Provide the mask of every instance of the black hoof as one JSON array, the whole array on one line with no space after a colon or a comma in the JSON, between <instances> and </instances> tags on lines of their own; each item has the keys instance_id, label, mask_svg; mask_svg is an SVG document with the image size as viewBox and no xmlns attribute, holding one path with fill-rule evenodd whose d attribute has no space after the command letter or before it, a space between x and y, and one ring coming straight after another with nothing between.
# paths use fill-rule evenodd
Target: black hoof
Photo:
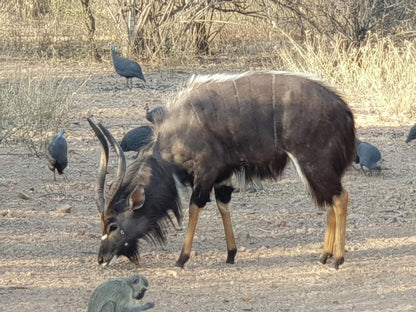
<instances>
[{"instance_id":1,"label":"black hoof","mask_svg":"<svg viewBox=\"0 0 416 312\"><path fill-rule=\"evenodd\" d=\"M237 251L236 249L232 249L227 251L227 258L226 263L230 264L234 264L234 262Z\"/></svg>"},{"instance_id":2,"label":"black hoof","mask_svg":"<svg viewBox=\"0 0 416 312\"><path fill-rule=\"evenodd\" d=\"M333 255L330 253L325 252L323 253L322 254L320 258L320 262L323 264L326 264L328 259L332 257Z\"/></svg>"},{"instance_id":3,"label":"black hoof","mask_svg":"<svg viewBox=\"0 0 416 312\"><path fill-rule=\"evenodd\" d=\"M184 268L184 264L189 260L189 255L180 255L180 256L176 263L175 264L176 267Z\"/></svg>"},{"instance_id":4,"label":"black hoof","mask_svg":"<svg viewBox=\"0 0 416 312\"><path fill-rule=\"evenodd\" d=\"M342 258L336 259L334 267L336 268L334 269L338 269L340 265L342 265L344 262L344 257L340 257Z\"/></svg>"}]
</instances>

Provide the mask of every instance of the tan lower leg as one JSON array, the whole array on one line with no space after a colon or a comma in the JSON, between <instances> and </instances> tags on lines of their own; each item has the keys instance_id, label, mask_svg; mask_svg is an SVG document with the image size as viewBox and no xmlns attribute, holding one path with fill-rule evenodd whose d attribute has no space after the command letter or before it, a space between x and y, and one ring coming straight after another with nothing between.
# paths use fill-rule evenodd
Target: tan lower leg
<instances>
[{"instance_id":1,"label":"tan lower leg","mask_svg":"<svg viewBox=\"0 0 416 312\"><path fill-rule=\"evenodd\" d=\"M200 209L197 205L193 204L191 204L189 208L189 220L187 230L182 249L180 256L176 263L176 266L178 266L182 267L189 258L191 251L194 237L198 220L199 216Z\"/></svg>"},{"instance_id":2,"label":"tan lower leg","mask_svg":"<svg viewBox=\"0 0 416 312\"><path fill-rule=\"evenodd\" d=\"M323 250L320 261L325 264L328 258L332 257L335 238L335 233L336 223L335 212L333 207L332 207L328 209L327 216L327 226L325 234L325 238Z\"/></svg>"},{"instance_id":3,"label":"tan lower leg","mask_svg":"<svg viewBox=\"0 0 416 312\"><path fill-rule=\"evenodd\" d=\"M335 266L336 268L343 263L345 255L346 230L347 222L348 197L348 192L344 189L340 195L335 197L334 200L333 210L335 211L336 224L335 233L335 241L334 248Z\"/></svg>"},{"instance_id":4,"label":"tan lower leg","mask_svg":"<svg viewBox=\"0 0 416 312\"><path fill-rule=\"evenodd\" d=\"M234 235L232 227L231 218L229 207L229 204L226 204L219 201L216 201L220 213L222 218L224 228L227 247L228 255L226 263L234 263L234 259L236 252L236 244Z\"/></svg>"}]
</instances>

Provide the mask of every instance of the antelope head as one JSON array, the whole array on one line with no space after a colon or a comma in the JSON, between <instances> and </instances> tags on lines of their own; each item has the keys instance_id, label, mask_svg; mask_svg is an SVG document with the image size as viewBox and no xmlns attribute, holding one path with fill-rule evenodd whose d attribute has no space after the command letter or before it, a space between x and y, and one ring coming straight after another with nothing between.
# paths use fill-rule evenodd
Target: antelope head
<instances>
[{"instance_id":1,"label":"antelope head","mask_svg":"<svg viewBox=\"0 0 416 312\"><path fill-rule=\"evenodd\" d=\"M98 138L101 144L101 154L97 180L95 190L95 199L98 210L101 216L101 226L102 234L98 257L98 261L102 266L113 264L120 255L126 256L133 262L138 263L138 247L137 243L138 239L146 235L151 229L152 220L149 220L148 213L144 212L145 192L144 186L138 183L128 174L126 178L126 161L125 156L120 146L109 131L101 124L96 125L92 120L88 118L88 122ZM104 195L105 182L109 153L109 149L107 141L111 144L118 158L118 168L116 177L109 191L108 197Z\"/></svg>"}]
</instances>

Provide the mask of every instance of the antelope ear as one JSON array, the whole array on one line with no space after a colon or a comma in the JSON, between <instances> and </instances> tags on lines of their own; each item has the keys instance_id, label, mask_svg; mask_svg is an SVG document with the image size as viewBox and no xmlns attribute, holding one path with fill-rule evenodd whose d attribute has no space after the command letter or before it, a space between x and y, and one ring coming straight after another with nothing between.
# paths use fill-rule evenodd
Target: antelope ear
<instances>
[{"instance_id":1,"label":"antelope ear","mask_svg":"<svg viewBox=\"0 0 416 312\"><path fill-rule=\"evenodd\" d=\"M128 200L128 205L127 209L132 210L134 210L142 208L145 201L145 191L142 185L138 185L130 194Z\"/></svg>"}]
</instances>

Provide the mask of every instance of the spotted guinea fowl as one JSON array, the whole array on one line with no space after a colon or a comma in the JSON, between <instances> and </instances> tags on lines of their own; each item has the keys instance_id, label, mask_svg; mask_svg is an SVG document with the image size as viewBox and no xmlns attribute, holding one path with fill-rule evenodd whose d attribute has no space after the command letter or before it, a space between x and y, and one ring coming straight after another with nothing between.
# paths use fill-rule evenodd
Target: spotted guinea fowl
<instances>
[{"instance_id":1,"label":"spotted guinea fowl","mask_svg":"<svg viewBox=\"0 0 416 312\"><path fill-rule=\"evenodd\" d=\"M146 81L143 75L142 70L139 64L136 62L120 56L116 53L114 44L110 45L111 50L112 58L115 70L119 75L125 77L126 79L127 86L129 86L129 80L131 84L132 87L132 82L131 78L136 77L140 79L145 82L147 82Z\"/></svg>"},{"instance_id":2,"label":"spotted guinea fowl","mask_svg":"<svg viewBox=\"0 0 416 312\"><path fill-rule=\"evenodd\" d=\"M63 174L63 170L67 167L68 163L67 148L67 142L64 136L64 130L61 130L59 134L55 135L47 147L46 151L46 155L48 162L48 166L50 170L54 172L54 181L56 181L56 177L55 170L56 169L60 175Z\"/></svg>"},{"instance_id":3,"label":"spotted guinea fowl","mask_svg":"<svg viewBox=\"0 0 416 312\"><path fill-rule=\"evenodd\" d=\"M406 143L408 143L413 140L416 139L416 124L413 126L412 126L408 134L406 141Z\"/></svg>"},{"instance_id":4,"label":"spotted guinea fowl","mask_svg":"<svg viewBox=\"0 0 416 312\"><path fill-rule=\"evenodd\" d=\"M366 168L371 171L376 170L380 170L381 166L382 159L381 158L381 154L378 148L371 144L367 142L361 141L357 139L356 146L356 157L355 162L359 164L362 170Z\"/></svg>"},{"instance_id":5,"label":"spotted guinea fowl","mask_svg":"<svg viewBox=\"0 0 416 312\"><path fill-rule=\"evenodd\" d=\"M151 142L153 138L153 130L151 126L141 126L128 131L127 133L123 138L120 144L121 147L124 152L133 151L137 152L144 146Z\"/></svg>"},{"instance_id":6,"label":"spotted guinea fowl","mask_svg":"<svg viewBox=\"0 0 416 312\"><path fill-rule=\"evenodd\" d=\"M146 115L146 119L152 123L155 124L160 124L163 120L166 114L166 110L164 107L160 106L158 106L150 110L149 109L148 104L145 105Z\"/></svg>"}]
</instances>

